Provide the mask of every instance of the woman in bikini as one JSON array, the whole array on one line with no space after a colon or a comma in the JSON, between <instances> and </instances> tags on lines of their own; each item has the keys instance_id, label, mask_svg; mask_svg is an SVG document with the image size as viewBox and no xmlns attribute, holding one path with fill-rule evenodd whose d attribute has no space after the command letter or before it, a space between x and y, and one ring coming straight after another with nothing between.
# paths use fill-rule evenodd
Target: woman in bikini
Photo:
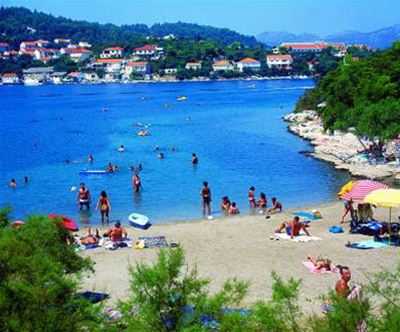
<instances>
[{"instance_id":1,"label":"woman in bikini","mask_svg":"<svg viewBox=\"0 0 400 332\"><path fill-rule=\"evenodd\" d=\"M108 225L109 221L109 213L111 209L111 207L110 200L109 200L105 191L102 191L100 197L96 206L95 211L97 211L100 207L101 219L102 225L104 222L104 217L106 217L106 222Z\"/></svg>"}]
</instances>

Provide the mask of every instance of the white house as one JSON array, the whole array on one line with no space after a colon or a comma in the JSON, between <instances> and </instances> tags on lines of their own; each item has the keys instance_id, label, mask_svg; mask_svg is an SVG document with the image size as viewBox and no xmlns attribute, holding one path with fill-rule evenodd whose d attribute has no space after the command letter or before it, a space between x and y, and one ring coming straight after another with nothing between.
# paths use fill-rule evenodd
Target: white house
<instances>
[{"instance_id":1,"label":"white house","mask_svg":"<svg viewBox=\"0 0 400 332\"><path fill-rule=\"evenodd\" d=\"M71 40L71 39L56 38L55 40L54 38L54 43L58 45L65 46L69 44L70 44Z\"/></svg>"},{"instance_id":2,"label":"white house","mask_svg":"<svg viewBox=\"0 0 400 332\"><path fill-rule=\"evenodd\" d=\"M37 48L36 42L32 41L25 41L20 43L20 50L23 51L27 51L32 50L36 48Z\"/></svg>"},{"instance_id":3,"label":"white house","mask_svg":"<svg viewBox=\"0 0 400 332\"><path fill-rule=\"evenodd\" d=\"M196 70L201 68L201 62L187 62L185 68L188 70Z\"/></svg>"},{"instance_id":4,"label":"white house","mask_svg":"<svg viewBox=\"0 0 400 332\"><path fill-rule=\"evenodd\" d=\"M62 83L62 79L67 75L67 72L55 72L51 74L51 80L53 84L60 84Z\"/></svg>"},{"instance_id":5,"label":"white house","mask_svg":"<svg viewBox=\"0 0 400 332\"><path fill-rule=\"evenodd\" d=\"M100 59L118 58L122 57L123 48L119 47L112 47L104 49L100 55Z\"/></svg>"},{"instance_id":6,"label":"white house","mask_svg":"<svg viewBox=\"0 0 400 332\"><path fill-rule=\"evenodd\" d=\"M37 47L41 48L45 48L49 46L50 44L50 42L46 40L38 40L36 41L35 42Z\"/></svg>"},{"instance_id":7,"label":"white house","mask_svg":"<svg viewBox=\"0 0 400 332\"><path fill-rule=\"evenodd\" d=\"M96 74L98 73L92 72L86 72L88 73L84 73L84 80L88 82L97 82L99 79L98 75Z\"/></svg>"},{"instance_id":8,"label":"white house","mask_svg":"<svg viewBox=\"0 0 400 332\"><path fill-rule=\"evenodd\" d=\"M239 71L242 72L246 69L253 71L259 71L261 67L261 62L252 58L247 57L237 62L236 64Z\"/></svg>"},{"instance_id":9,"label":"white house","mask_svg":"<svg viewBox=\"0 0 400 332\"><path fill-rule=\"evenodd\" d=\"M159 59L164 53L164 48L156 45L151 44L147 44L141 47L134 48L133 53L132 53L135 58L142 58L142 57L154 59Z\"/></svg>"},{"instance_id":10,"label":"white house","mask_svg":"<svg viewBox=\"0 0 400 332\"><path fill-rule=\"evenodd\" d=\"M106 73L110 73L117 74L121 72L123 64L123 60L121 59L97 59L96 64L97 66L101 66L105 69Z\"/></svg>"},{"instance_id":11,"label":"white house","mask_svg":"<svg viewBox=\"0 0 400 332\"><path fill-rule=\"evenodd\" d=\"M93 52L82 48L75 48L67 47L65 48L61 48L60 53L63 54L69 55L70 58L76 62L83 61L90 58L93 54Z\"/></svg>"},{"instance_id":12,"label":"white house","mask_svg":"<svg viewBox=\"0 0 400 332\"><path fill-rule=\"evenodd\" d=\"M15 84L19 84L20 82L20 81L16 73L9 72L11 73L4 73L2 76L2 82L4 85Z\"/></svg>"},{"instance_id":13,"label":"white house","mask_svg":"<svg viewBox=\"0 0 400 332\"><path fill-rule=\"evenodd\" d=\"M220 61L215 61L212 66L213 70L213 71L217 72L218 71L223 71L232 70L234 69L232 64L229 62L225 60L218 60Z\"/></svg>"},{"instance_id":14,"label":"white house","mask_svg":"<svg viewBox=\"0 0 400 332\"><path fill-rule=\"evenodd\" d=\"M177 68L166 68L163 70L164 74L169 75L173 75L177 73Z\"/></svg>"},{"instance_id":15,"label":"white house","mask_svg":"<svg viewBox=\"0 0 400 332\"><path fill-rule=\"evenodd\" d=\"M268 68L272 68L274 67L280 69L290 69L293 62L293 59L291 55L267 55L266 59Z\"/></svg>"},{"instance_id":16,"label":"white house","mask_svg":"<svg viewBox=\"0 0 400 332\"><path fill-rule=\"evenodd\" d=\"M90 48L93 46L87 42L83 41L81 41L78 43L79 47L84 48Z\"/></svg>"},{"instance_id":17,"label":"white house","mask_svg":"<svg viewBox=\"0 0 400 332\"><path fill-rule=\"evenodd\" d=\"M125 77L129 78L132 73L134 73L145 76L151 74L151 66L148 62L144 61L131 61L126 63L125 68Z\"/></svg>"},{"instance_id":18,"label":"white house","mask_svg":"<svg viewBox=\"0 0 400 332\"><path fill-rule=\"evenodd\" d=\"M38 60L44 60L46 61L48 59L55 59L59 58L61 54L60 51L61 50L56 49L38 48L37 47L34 51L35 57Z\"/></svg>"}]
</instances>

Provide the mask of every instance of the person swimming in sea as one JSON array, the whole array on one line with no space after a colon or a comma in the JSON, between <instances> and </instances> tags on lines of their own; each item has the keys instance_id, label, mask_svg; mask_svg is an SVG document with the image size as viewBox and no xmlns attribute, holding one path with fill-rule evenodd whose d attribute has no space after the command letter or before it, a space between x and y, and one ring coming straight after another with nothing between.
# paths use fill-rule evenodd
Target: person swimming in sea
<instances>
[{"instance_id":1,"label":"person swimming in sea","mask_svg":"<svg viewBox=\"0 0 400 332\"><path fill-rule=\"evenodd\" d=\"M191 162L193 165L197 165L199 162L198 158L196 154L197 153L192 153L192 158Z\"/></svg>"},{"instance_id":2,"label":"person swimming in sea","mask_svg":"<svg viewBox=\"0 0 400 332\"><path fill-rule=\"evenodd\" d=\"M161 151L157 156L157 158L162 159L164 159L164 155Z\"/></svg>"},{"instance_id":3,"label":"person swimming in sea","mask_svg":"<svg viewBox=\"0 0 400 332\"><path fill-rule=\"evenodd\" d=\"M28 183L29 181L29 180L28 176L24 176L24 183Z\"/></svg>"},{"instance_id":4,"label":"person swimming in sea","mask_svg":"<svg viewBox=\"0 0 400 332\"><path fill-rule=\"evenodd\" d=\"M17 184L14 178L13 177L9 183L9 187L14 188L18 185Z\"/></svg>"},{"instance_id":5,"label":"person swimming in sea","mask_svg":"<svg viewBox=\"0 0 400 332\"><path fill-rule=\"evenodd\" d=\"M118 148L118 152L124 152L125 150L125 149L124 145L122 145Z\"/></svg>"},{"instance_id":6,"label":"person swimming in sea","mask_svg":"<svg viewBox=\"0 0 400 332\"><path fill-rule=\"evenodd\" d=\"M92 154L89 154L87 160L89 163L93 163L94 159Z\"/></svg>"}]
</instances>

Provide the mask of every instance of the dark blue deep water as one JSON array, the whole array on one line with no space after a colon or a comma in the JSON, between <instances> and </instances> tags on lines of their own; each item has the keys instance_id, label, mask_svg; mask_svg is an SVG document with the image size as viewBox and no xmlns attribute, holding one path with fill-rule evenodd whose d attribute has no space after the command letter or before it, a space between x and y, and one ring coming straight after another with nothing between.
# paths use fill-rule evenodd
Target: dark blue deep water
<instances>
[{"instance_id":1,"label":"dark blue deep water","mask_svg":"<svg viewBox=\"0 0 400 332\"><path fill-rule=\"evenodd\" d=\"M13 217L22 218L28 214L53 212L67 215L83 222L99 223L99 214L79 214L76 203L76 193L69 190L84 180L96 202L101 190L107 190L113 208L110 218L126 221L130 212L146 213L154 222L201 217L199 191L203 180L209 180L214 199L213 206L217 211L222 196L227 195L238 204L243 213L248 213L247 190L250 185L255 185L257 194L262 190L270 197L276 195L286 208L330 201L347 176L329 165L304 156L298 151L310 149L309 144L287 132L282 116L292 111L295 103L304 90L313 86L311 80L272 80L252 82L246 81L145 84L71 85L26 87L22 86L0 87L0 128L1 132L0 179L0 204L13 206ZM132 193L130 164L143 164L141 175L144 190L139 197ZM80 176L79 171L87 168L104 169L108 162L117 163L120 169L117 173L103 176ZM141 129L134 126L134 122L149 123L151 136L140 138L135 135ZM163 148L176 147L176 152L164 151L165 159L159 160L153 148L158 145ZM197 152L200 162L196 168L190 164L191 152ZM16 189L8 188L10 178L15 178L18 184ZM95 161L91 166L86 161L88 154L93 154ZM183 102L175 101L181 93L189 98ZM127 151L121 154L116 150L122 143ZM21 181L26 174L31 181L26 185ZM66 158L75 162L67 164Z\"/></svg>"}]
</instances>

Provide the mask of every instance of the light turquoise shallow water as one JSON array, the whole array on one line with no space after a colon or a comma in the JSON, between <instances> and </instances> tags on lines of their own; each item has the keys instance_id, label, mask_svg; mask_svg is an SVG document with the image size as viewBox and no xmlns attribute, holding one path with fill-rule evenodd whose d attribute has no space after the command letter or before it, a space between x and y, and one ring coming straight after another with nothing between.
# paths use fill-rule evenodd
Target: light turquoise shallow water
<instances>
[{"instance_id":1,"label":"light turquoise shallow water","mask_svg":"<svg viewBox=\"0 0 400 332\"><path fill-rule=\"evenodd\" d=\"M273 80L253 82L245 81L147 84L72 85L27 87L0 87L1 145L0 168L0 203L12 205L14 218L23 218L26 214L54 212L67 215L83 222L99 223L99 214L80 214L76 205L76 193L69 190L84 180L96 201L101 190L106 190L113 206L111 218L126 221L130 212L146 213L154 222L201 217L199 192L203 179L210 183L214 198L213 207L217 211L222 196L227 195L238 204L242 212L248 213L247 188L254 184L257 193L264 190L268 197L277 196L285 206L293 207L328 201L334 198L338 188L348 177L327 164L303 156L299 151L311 149L308 143L288 133L282 116L292 111L295 103L304 90L313 86L311 80ZM142 178L144 190L140 196L133 195L131 185L132 172L127 167L139 163L143 164ZM119 173L103 176L79 176L79 170L90 168L103 169L109 161L120 165ZM136 122L150 123L151 136L140 138L135 135L140 130L132 125ZM164 148L176 146L177 152L164 151L166 158L160 161L153 149L157 145ZM189 163L192 152L197 152L200 162L196 168ZM8 188L7 183L12 178L16 178L18 185L16 189ZM85 160L90 152L96 160L91 167ZM189 98L184 102L175 101L181 93ZM127 152L117 153L117 147L124 144ZM24 186L22 178L27 175L32 181ZM64 163L67 158L78 163ZM163 107L167 103L171 104L170 108ZM105 106L109 112L102 111Z\"/></svg>"}]
</instances>

